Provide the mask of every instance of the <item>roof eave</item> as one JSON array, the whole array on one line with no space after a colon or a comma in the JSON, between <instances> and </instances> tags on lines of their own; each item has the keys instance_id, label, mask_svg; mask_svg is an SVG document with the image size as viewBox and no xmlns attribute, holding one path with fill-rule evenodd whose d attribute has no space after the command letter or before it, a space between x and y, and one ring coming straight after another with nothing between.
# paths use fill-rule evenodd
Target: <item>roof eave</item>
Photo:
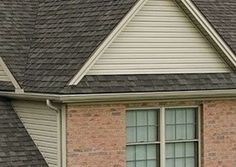
<instances>
[{"instance_id":1,"label":"roof eave","mask_svg":"<svg viewBox=\"0 0 236 167\"><path fill-rule=\"evenodd\" d=\"M223 99L227 98L228 99L236 99L236 89L229 89L225 90L209 90L189 91L185 91L163 92L148 92L126 93L115 93L93 94L87 94L61 95L51 94L29 93L24 93L4 92L0 92L0 95L3 96L15 99L36 100L43 101L47 99L49 99L56 102L65 103L85 103L108 102L126 102L144 100L194 100L215 99L219 99L219 98Z\"/></svg>"}]
</instances>

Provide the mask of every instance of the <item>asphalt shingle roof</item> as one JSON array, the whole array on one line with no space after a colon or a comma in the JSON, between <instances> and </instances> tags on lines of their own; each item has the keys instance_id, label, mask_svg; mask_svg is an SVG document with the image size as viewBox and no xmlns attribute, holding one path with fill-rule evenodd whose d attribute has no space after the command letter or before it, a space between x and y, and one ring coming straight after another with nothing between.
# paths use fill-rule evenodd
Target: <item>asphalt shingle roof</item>
<instances>
[{"instance_id":1,"label":"asphalt shingle roof","mask_svg":"<svg viewBox=\"0 0 236 167\"><path fill-rule=\"evenodd\" d=\"M27 132L26 131L22 123L17 115L13 109L10 102L6 99L0 97L0 166L3 167L20 167L18 166L27 167L48 167L48 166L40 153L38 149Z\"/></svg>"},{"instance_id":2,"label":"asphalt shingle roof","mask_svg":"<svg viewBox=\"0 0 236 167\"><path fill-rule=\"evenodd\" d=\"M89 82L87 75L78 86L68 86L67 84L83 65L102 42L135 4L137 0L40 0L3 0L0 4L0 22L4 24L0 24L0 56L3 56L4 60L20 84L26 92L53 93L63 94L72 93L84 93L93 91L100 92L95 89L101 88L101 92L116 91L131 91L130 84L133 85L132 91L142 91L140 88L154 90L164 89L169 90L164 84L162 88L156 89L156 85L146 84L148 86L154 86L155 88L145 88L136 81L129 82L121 87L113 86L118 83L117 78L128 78L131 76L104 76L107 81L98 83L100 80L98 76L91 76L96 80L96 84ZM236 33L235 9L236 4L236 0L193 0L197 6L232 49L235 53L236 47L235 41ZM205 84L186 85L190 90L195 89L210 89L207 84L214 85L215 83L204 80L205 76L196 74L191 76L198 76L200 81L203 78ZM225 74L224 78L229 80L236 89L235 80L228 77L236 74ZM140 83L148 82L144 75L136 75L139 79ZM225 86L220 79L218 85L215 89L224 89ZM154 80L159 80L160 75L146 75ZM175 75L162 75L168 80ZM106 89L101 86L102 83L109 86ZM214 78L216 74L207 75ZM87 88L90 86L95 84L94 88ZM177 91L177 87L172 89ZM178 84L182 83L175 80ZM182 75L176 75L177 78ZM117 90L109 89L116 88Z\"/></svg>"},{"instance_id":3,"label":"asphalt shingle roof","mask_svg":"<svg viewBox=\"0 0 236 167\"><path fill-rule=\"evenodd\" d=\"M27 58L29 51L33 34L34 28L37 12L38 0L1 0L0 3L0 55L19 83L22 84L24 77L24 72L27 62Z\"/></svg>"},{"instance_id":4,"label":"asphalt shingle roof","mask_svg":"<svg viewBox=\"0 0 236 167\"><path fill-rule=\"evenodd\" d=\"M151 75L119 75L113 76L115 75L93 76L85 76L77 86L67 88L67 93L73 93L75 92L83 94L98 93L121 93L134 92L132 93L139 92L157 92L180 91L184 91L207 90L217 90L236 89L236 74L230 73L232 74L220 73L218 74L165 74L155 75L149 74Z\"/></svg>"},{"instance_id":5,"label":"asphalt shingle roof","mask_svg":"<svg viewBox=\"0 0 236 167\"><path fill-rule=\"evenodd\" d=\"M211 24L224 40L231 48L234 52L235 54L236 52L236 1L234 0L192 0L194 3Z\"/></svg>"},{"instance_id":6,"label":"asphalt shingle roof","mask_svg":"<svg viewBox=\"0 0 236 167\"><path fill-rule=\"evenodd\" d=\"M39 87L45 90L52 88L57 92L61 91L88 59L95 50L101 43L112 31L121 20L135 4L137 0L59 0L55 1L49 0L44 0L44 2L40 4L34 32L34 41L29 54L29 59L26 73L25 74L25 81L24 86L26 91L29 90L28 87L35 86L40 83Z\"/></svg>"}]
</instances>

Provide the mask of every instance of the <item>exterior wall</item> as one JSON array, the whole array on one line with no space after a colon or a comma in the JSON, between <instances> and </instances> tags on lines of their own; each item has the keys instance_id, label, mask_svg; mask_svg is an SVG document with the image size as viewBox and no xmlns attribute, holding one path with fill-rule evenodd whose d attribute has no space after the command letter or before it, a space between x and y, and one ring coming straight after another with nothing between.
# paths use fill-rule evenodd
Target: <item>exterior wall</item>
<instances>
[{"instance_id":1,"label":"exterior wall","mask_svg":"<svg viewBox=\"0 0 236 167\"><path fill-rule=\"evenodd\" d=\"M155 102L105 105L69 105L67 111L67 157L67 167L126 167L125 146L126 148L126 134L125 130L126 126L125 119L126 121L125 115L127 108L157 107L162 106L191 106L202 105L203 107L201 122L202 122L201 139L201 148L202 158L201 156L202 167L236 167L236 161L236 100L230 101L214 101L194 102L179 102L159 103Z\"/></svg>"},{"instance_id":2,"label":"exterior wall","mask_svg":"<svg viewBox=\"0 0 236 167\"><path fill-rule=\"evenodd\" d=\"M59 160L60 152L60 146L59 137L60 133L58 128L60 123L59 120L58 114L54 111L50 109L46 106L46 103L33 101L28 101L14 100L16 101L12 101L12 104L14 109L19 116L25 127L28 132L39 149L49 166L50 167L60 167L59 163L60 159Z\"/></svg>"},{"instance_id":3,"label":"exterior wall","mask_svg":"<svg viewBox=\"0 0 236 167\"><path fill-rule=\"evenodd\" d=\"M217 52L186 16L173 0L149 0L119 34L88 72L87 75L101 75L124 74L149 74L172 73L185 73L228 72L230 71L228 67L221 58Z\"/></svg>"},{"instance_id":4,"label":"exterior wall","mask_svg":"<svg viewBox=\"0 0 236 167\"><path fill-rule=\"evenodd\" d=\"M125 146L126 148L125 130L126 126L125 121L125 110L124 106L115 105L113 106L98 106L68 106L67 119L67 166L70 167L125 167Z\"/></svg>"},{"instance_id":5,"label":"exterior wall","mask_svg":"<svg viewBox=\"0 0 236 167\"><path fill-rule=\"evenodd\" d=\"M236 100L231 101L208 101L204 102L203 109L204 110L202 118L203 124L202 142L203 158L203 167L236 167Z\"/></svg>"}]
</instances>

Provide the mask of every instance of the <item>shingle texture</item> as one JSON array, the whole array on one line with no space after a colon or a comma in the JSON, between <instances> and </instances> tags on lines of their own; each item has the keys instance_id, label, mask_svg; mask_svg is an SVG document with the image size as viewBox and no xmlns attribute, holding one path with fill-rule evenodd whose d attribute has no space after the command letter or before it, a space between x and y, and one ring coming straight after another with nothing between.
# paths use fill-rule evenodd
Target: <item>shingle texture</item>
<instances>
[{"instance_id":1,"label":"shingle texture","mask_svg":"<svg viewBox=\"0 0 236 167\"><path fill-rule=\"evenodd\" d=\"M14 91L15 89L14 85L10 82L0 81L0 91Z\"/></svg>"},{"instance_id":2,"label":"shingle texture","mask_svg":"<svg viewBox=\"0 0 236 167\"><path fill-rule=\"evenodd\" d=\"M144 75L124 75L108 76L110 75L104 76L85 76L81 82L76 86L68 88L67 91L69 93L74 93L74 92L87 94L90 93L115 93L138 92L158 92L179 91L183 91L206 90L213 90L236 89L236 74L228 74L221 73L217 74L176 74Z\"/></svg>"},{"instance_id":3,"label":"shingle texture","mask_svg":"<svg viewBox=\"0 0 236 167\"><path fill-rule=\"evenodd\" d=\"M40 87L46 91L49 88L54 88L55 91L60 91L78 71L94 51L128 12L131 8L135 4L136 0L55 0L44 0L44 2L40 4L36 24L35 26L34 41L29 54L29 59L25 79L24 87L26 87L26 92L28 87L34 87L38 88L37 84L40 82Z\"/></svg>"},{"instance_id":4,"label":"shingle texture","mask_svg":"<svg viewBox=\"0 0 236 167\"><path fill-rule=\"evenodd\" d=\"M3 167L20 167L18 166L27 167L46 167L48 166L37 148L29 135L26 131L22 123L13 109L11 105L10 101L7 100L0 97L0 166Z\"/></svg>"},{"instance_id":5,"label":"shingle texture","mask_svg":"<svg viewBox=\"0 0 236 167\"><path fill-rule=\"evenodd\" d=\"M198 8L202 13L208 20L215 29L232 49L236 54L236 1L234 0L193 0L193 1Z\"/></svg>"},{"instance_id":6,"label":"shingle texture","mask_svg":"<svg viewBox=\"0 0 236 167\"><path fill-rule=\"evenodd\" d=\"M24 70L26 66L28 53L29 51L33 33L37 12L38 0L1 0L0 3L0 55L3 59L17 80L22 84L23 79L24 75Z\"/></svg>"},{"instance_id":7,"label":"shingle texture","mask_svg":"<svg viewBox=\"0 0 236 167\"><path fill-rule=\"evenodd\" d=\"M182 90L180 85L184 85L185 90L210 89L221 89L236 88L234 74L217 74L207 75L197 74L192 76L204 81L204 84L194 84L192 79L185 81L190 85L184 84L184 75L158 75L116 76L86 76L78 86L68 86L67 84L80 69L102 42L112 31L136 3L138 0L1 0L0 5L0 54L20 84L26 92L55 93L62 94L73 93L108 92L149 91L155 91ZM232 49L235 53L236 49L235 39L236 35L236 16L236 0L193 0L197 6ZM165 83L164 79L171 83L178 82L168 87L159 83ZM131 76L138 79L127 81ZM223 81L218 78L223 75ZM87 79L95 80L95 82L91 82ZM116 78L121 78L125 79L121 84L122 80ZM171 77L178 79L172 81ZM210 82L213 76L214 82ZM100 78L106 78L105 82ZM107 87L100 85L105 84ZM5 85L6 89L10 88ZM217 79L218 83L214 83Z\"/></svg>"}]
</instances>

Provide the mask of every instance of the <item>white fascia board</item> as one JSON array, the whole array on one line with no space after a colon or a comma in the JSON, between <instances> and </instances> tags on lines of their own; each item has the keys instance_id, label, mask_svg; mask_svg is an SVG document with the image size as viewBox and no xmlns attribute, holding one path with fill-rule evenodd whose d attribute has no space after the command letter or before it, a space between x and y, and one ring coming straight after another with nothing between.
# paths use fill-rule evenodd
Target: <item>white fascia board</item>
<instances>
[{"instance_id":1,"label":"white fascia board","mask_svg":"<svg viewBox=\"0 0 236 167\"><path fill-rule=\"evenodd\" d=\"M0 96L5 96L11 98L17 99L36 100L43 101L47 99L49 99L55 102L66 103L79 103L90 102L88 103L95 102L115 102L117 101L122 102L120 101L126 102L130 101L147 100L188 100L197 99L201 100L206 99L214 99L223 98L236 99L236 89L229 89L227 90L212 90L190 91L186 91L164 92L154 92L132 93L118 93L96 94L86 94L64 95L49 94L31 93L24 93L4 92L0 92Z\"/></svg>"},{"instance_id":2,"label":"white fascia board","mask_svg":"<svg viewBox=\"0 0 236 167\"><path fill-rule=\"evenodd\" d=\"M232 68L236 69L236 56L229 46L225 43L225 42L217 32L212 26L207 19L203 15L196 6L191 0L178 0L182 2L182 3L195 18L210 36L213 40L219 47L223 52L227 58L232 64L234 67Z\"/></svg>"},{"instance_id":3,"label":"white fascia board","mask_svg":"<svg viewBox=\"0 0 236 167\"><path fill-rule=\"evenodd\" d=\"M24 92L23 89L22 90L20 86L12 74L3 60L1 56L0 58L0 64L2 67L4 71L7 75L14 86L16 91L17 92L21 93Z\"/></svg>"},{"instance_id":4,"label":"white fascia board","mask_svg":"<svg viewBox=\"0 0 236 167\"><path fill-rule=\"evenodd\" d=\"M83 66L80 70L72 79L69 83L69 85L77 85L80 81L86 74L89 70L99 58L113 41L123 29L135 15L143 6L148 0L139 0L134 6L121 21L112 32L95 51L91 56L89 59Z\"/></svg>"}]
</instances>

